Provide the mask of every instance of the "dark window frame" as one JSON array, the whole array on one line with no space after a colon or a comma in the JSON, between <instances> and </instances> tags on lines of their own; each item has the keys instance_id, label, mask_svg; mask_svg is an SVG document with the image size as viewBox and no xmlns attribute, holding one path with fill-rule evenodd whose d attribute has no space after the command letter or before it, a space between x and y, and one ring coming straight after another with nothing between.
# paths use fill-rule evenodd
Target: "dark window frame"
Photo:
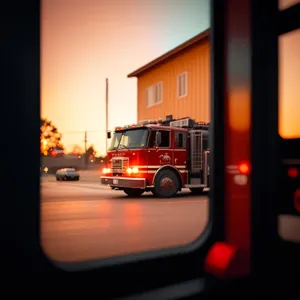
<instances>
[{"instance_id":1,"label":"dark window frame","mask_svg":"<svg viewBox=\"0 0 300 300\"><path fill-rule=\"evenodd\" d=\"M15 4L6 3L4 23L11 30L7 45L12 46L3 56L8 58L13 53L13 58L5 71L6 79L10 79L14 85L3 85L4 93L15 100L5 102L5 110L11 113L12 118L19 122L9 122L10 133L3 132L6 141L14 145L32 145L32 147L23 147L23 154L26 160L16 162L8 160L4 162L7 180L3 186L14 201L6 201L2 203L6 212L1 220L7 225L1 239L9 246L1 248L4 259L1 266L3 270L41 272L65 272L56 264L51 262L44 254L40 245L40 224L39 173L40 159L39 154L40 94L40 1ZM223 126L224 118L223 108L224 90L224 34L223 30L225 10L224 1L211 0L211 67L217 72L211 72L212 112L211 141L212 187L219 187L210 193L210 216L211 222L202 237L205 243L199 241L193 245L160 251L104 260L97 263L86 262L75 265L65 265L71 271L81 266L83 275L90 274L101 279L101 287L95 286L96 292L114 297L135 293L197 278L193 285L183 287L185 297L201 293L209 286L210 279L203 270L204 260L209 247L217 240L222 240L224 234L222 217L224 217L223 196L224 182L222 172L224 165L222 150L224 142ZM263 260L271 254L267 251L268 231L272 235L274 227L273 213L271 213L271 225L267 225L270 219L264 220L264 215L269 216L271 204L258 194L259 182L257 178L255 192L258 197L253 202L253 214L256 218L252 226L253 234L256 241L252 259L255 263L255 271L266 271L272 264L271 258L267 262ZM263 37L269 27L267 22L258 17L260 12L269 13L264 5L270 5L272 12L268 19L274 22L274 7L271 1L254 0L252 7L254 11L254 41L265 41L256 44L253 59L258 63L263 57L267 59L265 66L274 60L276 49L268 59L268 51L274 42L273 35L269 43ZM274 124L265 126L266 122L261 115L259 103L263 91L259 88L258 81L254 76L256 101L255 112L257 137L261 136L253 147L254 160L258 163L262 162L264 157L260 157L261 151L266 144L263 133L274 133ZM28 174L18 184L18 189L15 188L15 181L9 180L16 175L14 166L28 170ZM276 97L276 89L269 86L272 95L267 94L267 87L265 94L268 104L273 105L271 100ZM124 281L130 283L115 288L107 287L113 283ZM261 69L256 68L255 72L264 82L266 73L259 75ZM268 166L276 158L267 156ZM271 75L270 84L276 82L276 78ZM274 145L275 136L271 136L272 143L267 148ZM16 147L12 147L12 152L17 154ZM2 153L6 155L6 149L1 149ZM205 277L205 283L198 278ZM263 106L264 113L268 106ZM20 132L19 123L23 124ZM254 171L259 176L257 167ZM263 24L265 28L257 28ZM281 32L288 31L281 28ZM262 57L259 50L263 51ZM262 49L267 45L268 49Z\"/></svg>"}]
</instances>

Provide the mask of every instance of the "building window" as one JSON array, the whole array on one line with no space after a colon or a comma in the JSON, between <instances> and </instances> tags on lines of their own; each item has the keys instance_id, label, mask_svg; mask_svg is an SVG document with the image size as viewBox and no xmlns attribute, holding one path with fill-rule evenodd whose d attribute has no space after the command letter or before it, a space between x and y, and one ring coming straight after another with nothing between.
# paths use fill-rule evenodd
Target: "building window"
<instances>
[{"instance_id":1,"label":"building window","mask_svg":"<svg viewBox=\"0 0 300 300\"><path fill-rule=\"evenodd\" d=\"M153 86L151 86L147 88L146 91L146 106L149 107L153 106L154 104L154 99Z\"/></svg>"},{"instance_id":2,"label":"building window","mask_svg":"<svg viewBox=\"0 0 300 300\"><path fill-rule=\"evenodd\" d=\"M187 72L185 72L183 73L178 75L177 88L178 94L178 98L187 96L188 92L188 79Z\"/></svg>"},{"instance_id":3,"label":"building window","mask_svg":"<svg viewBox=\"0 0 300 300\"><path fill-rule=\"evenodd\" d=\"M162 103L163 86L162 81L151 86L146 89L146 106L149 107L153 106L154 105Z\"/></svg>"},{"instance_id":4,"label":"building window","mask_svg":"<svg viewBox=\"0 0 300 300\"><path fill-rule=\"evenodd\" d=\"M162 102L162 83L161 82L154 85L155 95L155 104L163 103Z\"/></svg>"}]
</instances>

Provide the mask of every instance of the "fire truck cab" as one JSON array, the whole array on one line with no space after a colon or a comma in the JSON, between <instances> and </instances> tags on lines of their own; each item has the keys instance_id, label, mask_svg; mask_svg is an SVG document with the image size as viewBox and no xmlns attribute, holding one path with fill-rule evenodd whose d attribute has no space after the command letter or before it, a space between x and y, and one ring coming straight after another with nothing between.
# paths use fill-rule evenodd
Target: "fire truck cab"
<instances>
[{"instance_id":1,"label":"fire truck cab","mask_svg":"<svg viewBox=\"0 0 300 300\"><path fill-rule=\"evenodd\" d=\"M190 118L172 119L163 121L145 120L133 125L115 128L111 143L107 153L107 167L103 169L101 179L101 184L109 185L113 189L123 190L128 196L137 197L141 195L146 191L150 191L157 197L167 198L172 197L183 188L188 188L194 193L201 193L203 189L209 187L209 164L208 131L209 124L205 123L198 123Z\"/></svg>"}]
</instances>

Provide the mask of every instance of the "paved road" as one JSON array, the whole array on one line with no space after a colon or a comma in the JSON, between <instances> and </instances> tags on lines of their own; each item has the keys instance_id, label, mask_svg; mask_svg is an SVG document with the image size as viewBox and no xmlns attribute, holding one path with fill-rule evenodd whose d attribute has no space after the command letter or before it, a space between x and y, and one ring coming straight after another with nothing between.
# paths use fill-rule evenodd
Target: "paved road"
<instances>
[{"instance_id":1,"label":"paved road","mask_svg":"<svg viewBox=\"0 0 300 300\"><path fill-rule=\"evenodd\" d=\"M51 259L68 262L101 258L180 245L192 242L200 235L206 225L208 213L208 196L194 197L186 190L173 199L157 199L150 193L146 193L138 199L129 198L121 191L113 191L106 187L92 182L56 182L52 177L42 179L41 189L42 203L41 210L42 244L45 252Z\"/></svg>"}]
</instances>

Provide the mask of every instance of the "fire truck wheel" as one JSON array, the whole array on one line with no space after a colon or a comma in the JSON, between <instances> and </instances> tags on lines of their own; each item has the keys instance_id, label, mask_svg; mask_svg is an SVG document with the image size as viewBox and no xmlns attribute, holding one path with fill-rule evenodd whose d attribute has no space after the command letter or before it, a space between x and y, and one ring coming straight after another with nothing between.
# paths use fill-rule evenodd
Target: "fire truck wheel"
<instances>
[{"instance_id":1,"label":"fire truck wheel","mask_svg":"<svg viewBox=\"0 0 300 300\"><path fill-rule=\"evenodd\" d=\"M169 198L175 196L179 189L179 181L175 173L171 170L162 170L156 177L154 186L153 193L156 197L165 198Z\"/></svg>"},{"instance_id":2,"label":"fire truck wheel","mask_svg":"<svg viewBox=\"0 0 300 300\"><path fill-rule=\"evenodd\" d=\"M137 197L141 196L144 192L144 190L140 189L129 188L125 188L124 191L129 197Z\"/></svg>"},{"instance_id":3,"label":"fire truck wheel","mask_svg":"<svg viewBox=\"0 0 300 300\"><path fill-rule=\"evenodd\" d=\"M190 188L190 191L194 194L201 194L203 192L204 188Z\"/></svg>"}]
</instances>

